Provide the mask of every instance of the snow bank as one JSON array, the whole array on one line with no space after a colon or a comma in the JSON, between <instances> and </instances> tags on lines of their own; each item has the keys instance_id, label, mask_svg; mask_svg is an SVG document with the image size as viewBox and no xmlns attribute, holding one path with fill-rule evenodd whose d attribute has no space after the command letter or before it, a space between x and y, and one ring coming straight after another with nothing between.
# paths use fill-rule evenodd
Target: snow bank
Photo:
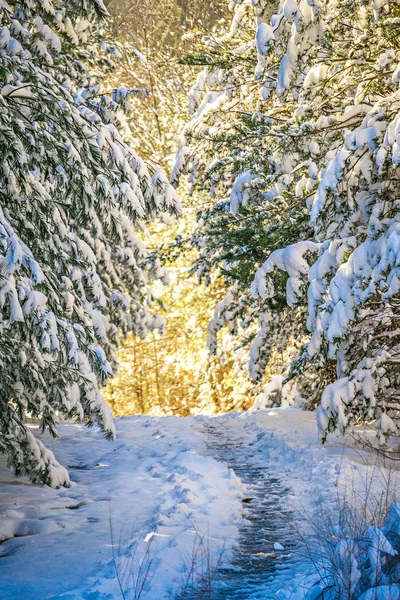
<instances>
[{"instance_id":1,"label":"snow bank","mask_svg":"<svg viewBox=\"0 0 400 600\"><path fill-rule=\"evenodd\" d=\"M223 547L230 548L237 537L236 521L241 509L242 486L240 480L227 467L204 455L201 436L191 428L192 419L131 417L116 419L118 438L116 442L106 442L98 429L89 430L81 425L65 424L60 427L61 440L45 440L71 472L71 488L56 490L43 486L30 484L25 478L17 479L4 466L0 471L0 541L7 540L1 546L0 595L3 600L44 600L58 597L81 600L97 597L104 599L120 597L115 577L111 539L111 528L117 564L134 572L145 555L147 544L153 562L154 578L146 600L159 600L173 597L182 586L185 557L189 556L199 535L206 535L212 559L218 557ZM133 561L133 549L140 548Z\"/></svg>"}]
</instances>

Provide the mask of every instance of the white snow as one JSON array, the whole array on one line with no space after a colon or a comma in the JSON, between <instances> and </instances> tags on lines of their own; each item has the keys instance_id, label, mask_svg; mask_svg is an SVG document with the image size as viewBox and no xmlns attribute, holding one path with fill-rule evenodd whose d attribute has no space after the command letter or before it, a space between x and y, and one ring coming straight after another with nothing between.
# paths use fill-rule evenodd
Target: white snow
<instances>
[{"instance_id":1,"label":"white snow","mask_svg":"<svg viewBox=\"0 0 400 600\"><path fill-rule=\"evenodd\" d=\"M70 471L71 487L58 489L32 484L11 474L2 459L0 473L0 540L5 540L0 547L0 587L2 600L48 600L56 598L83 600L120 597L114 568L112 539L117 568L135 571L148 550L153 562L154 577L144 599L151 600L174 598L183 584L185 562L200 534L206 536L211 558L216 560L224 547L227 551L223 560L228 561L238 536L238 527L243 516L242 499L247 497L246 488L231 469L207 455L205 426L211 422L236 439L245 440L237 448L238 464L250 460L256 465L267 467L288 492L282 501L294 514L289 528L294 537L307 518L316 518L321 510L335 512L338 488L350 481L356 494L369 477L379 487L380 481L366 453L352 448L350 438L332 436L324 447L320 445L314 413L289 408L229 414L221 417L203 416L187 418L135 416L116 419L117 440L108 443L97 428L89 429L80 424L68 423L60 425L61 440L45 440L58 459ZM318 579L309 561L293 553L255 594L249 592L248 600L257 598L303 600L307 589ZM366 531L372 546L390 554L395 552L380 530L371 528ZM383 586L378 599L394 600L390 586ZM286 549L278 540L271 545L266 539L266 549L273 547L278 556ZM398 507L393 505L390 528L398 526ZM79 402L79 391L71 389L70 402ZM367 429L357 431L371 437L375 434ZM347 554L351 547L342 546L340 552ZM376 597L366 594L364 600ZM30 429L37 435L36 426Z\"/></svg>"},{"instance_id":2,"label":"white snow","mask_svg":"<svg viewBox=\"0 0 400 600\"><path fill-rule=\"evenodd\" d=\"M305 257L307 253L311 254L319 250L320 244L310 241L303 241L290 245L285 248L273 251L261 267L257 270L252 287L252 293L255 298L260 297L265 298L272 297L274 293L273 286L268 284L267 275L277 268L287 272L289 276L286 287L287 301L289 306L295 305L301 294L302 277L308 273L310 268Z\"/></svg>"},{"instance_id":3,"label":"white snow","mask_svg":"<svg viewBox=\"0 0 400 600\"><path fill-rule=\"evenodd\" d=\"M91 430L79 424L62 424L59 429L61 440L46 439L46 445L54 450L58 459L70 469L71 487L57 489L31 484L24 478L18 479L8 471L2 458L0 474L0 541L8 540L1 545L0 594L2 600L43 600L58 597L77 599L119 597L112 557L110 519L118 562L128 568L132 545L135 541L141 544L140 553L146 548L145 539L152 540L150 552L155 564L154 579L147 600L159 600L179 591L184 579L183 567L184 557L190 554L196 541L196 531L208 537L211 553L217 558L225 545L229 549L237 535L236 522L239 516L244 489L240 481L228 467L205 455L200 435L194 430L192 420L173 418L132 417L115 419L118 435L116 442L107 442L97 428Z\"/></svg>"}]
</instances>

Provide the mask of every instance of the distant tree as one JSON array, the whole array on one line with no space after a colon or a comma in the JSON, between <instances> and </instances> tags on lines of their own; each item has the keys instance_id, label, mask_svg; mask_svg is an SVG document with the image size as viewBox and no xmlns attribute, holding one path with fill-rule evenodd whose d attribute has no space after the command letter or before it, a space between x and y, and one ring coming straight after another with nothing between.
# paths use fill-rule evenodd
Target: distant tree
<instances>
[{"instance_id":1,"label":"distant tree","mask_svg":"<svg viewBox=\"0 0 400 600\"><path fill-rule=\"evenodd\" d=\"M171 285L163 290L156 283L152 291L165 310L166 326L164 335L155 332L145 339L130 335L125 339L119 355L120 366L116 377L111 380L105 390L105 395L115 415L135 412L186 415L201 409L222 411L249 406L251 382L247 380L244 365L236 361L235 342L227 335L216 356L208 356L206 345L207 325L216 301L222 299L225 289L223 281L215 277L211 286L199 290L195 285L195 273L189 277L195 253L188 244L195 219L195 208L200 199L184 195L185 211L177 226L172 228L154 223L146 230L155 247L162 241L163 247L160 257L170 273ZM168 0L112 0L108 5L113 21L113 33L120 41L134 46L141 61L121 61L113 76L116 85L147 88L148 96L137 95L130 100L133 109L128 120L132 134L132 143L138 147L142 156L152 163L170 169L180 131L189 117L188 95L200 69L185 63L185 56L196 48L200 51L204 35L209 35L223 17L226 0L212 0L207 3L196 1L180 2Z\"/></svg>"},{"instance_id":2,"label":"distant tree","mask_svg":"<svg viewBox=\"0 0 400 600\"><path fill-rule=\"evenodd\" d=\"M121 38L128 40L140 47L144 44L153 49L181 57L183 50L189 50L191 46L189 39L184 35L193 30L211 30L217 22L225 16L227 0L211 0L207 2L200 0L109 0L105 3L113 18L112 30L114 37Z\"/></svg>"},{"instance_id":3,"label":"distant tree","mask_svg":"<svg viewBox=\"0 0 400 600\"><path fill-rule=\"evenodd\" d=\"M175 227L154 226L153 239L163 241L161 255L169 273L170 285L166 287L154 281L153 292L165 311L165 333L153 332L143 339L130 334L123 342L119 355L119 370L105 388L104 394L115 415L126 415L137 413L146 413L187 416L202 410L220 412L248 407L251 399L252 382L248 381L245 358L242 364L238 358L234 341L227 333L216 355L210 356L206 347L207 326L215 304L224 297L226 290L222 282L215 276L210 286L197 287L195 275L189 275L195 253L185 242L195 218L195 210L187 209Z\"/></svg>"},{"instance_id":4,"label":"distant tree","mask_svg":"<svg viewBox=\"0 0 400 600\"><path fill-rule=\"evenodd\" d=\"M140 151L141 156L169 170L176 150L177 139L182 128L189 117L188 94L199 69L183 63L184 56L195 48L200 47L202 35L213 28L222 17L225 11L226 0L212 0L206 3L196 0L110 0L107 5L112 17L112 27L113 37L134 47L140 60L132 65L123 60L113 75L116 85L146 88L149 96L137 95L131 99L133 111L129 123L134 138L130 140Z\"/></svg>"}]
</instances>

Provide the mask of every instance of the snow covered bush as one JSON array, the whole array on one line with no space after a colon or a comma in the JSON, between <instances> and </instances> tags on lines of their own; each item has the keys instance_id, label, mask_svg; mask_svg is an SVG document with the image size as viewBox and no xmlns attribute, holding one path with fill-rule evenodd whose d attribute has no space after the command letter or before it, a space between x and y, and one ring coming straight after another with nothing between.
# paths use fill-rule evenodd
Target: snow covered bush
<instances>
[{"instance_id":1,"label":"snow covered bush","mask_svg":"<svg viewBox=\"0 0 400 600\"><path fill-rule=\"evenodd\" d=\"M306 595L305 600L393 600L400 597L400 504L396 501L398 488L397 473L392 471L377 470L373 467L364 483L366 487L360 493L352 482L349 489L339 489L337 512L335 516L318 506L318 516L310 521L311 531L309 537L303 537L307 557L312 563L318 578Z\"/></svg>"},{"instance_id":2,"label":"snow covered bush","mask_svg":"<svg viewBox=\"0 0 400 600\"><path fill-rule=\"evenodd\" d=\"M164 213L179 213L179 199L162 171L148 167L124 141L125 123L124 110L129 108L129 95L141 90L116 89L105 95L103 82L124 50L103 40L101 27L107 12L101 0L90 0L84 3L39 0L29 3L1 2L0 59L0 246L0 358L2 369L0 392L1 451L7 453L14 470L55 486L68 483L68 473L26 426L26 415L40 420L41 427L56 435L57 413L100 424L109 438L115 435L111 414L99 390L109 377L121 330L142 334L163 324L149 309L151 298L147 282L153 278L166 278L166 273L153 253L147 250L140 240L140 222Z\"/></svg>"},{"instance_id":3,"label":"snow covered bush","mask_svg":"<svg viewBox=\"0 0 400 600\"><path fill-rule=\"evenodd\" d=\"M399 189L400 57L397 41L400 7L394 0L280 0L235 0L230 3L234 13L231 29L210 40L202 55L190 59L204 66L191 93L192 117L182 133L173 176L175 182L185 171L190 185L207 186L215 203L201 212L194 241L199 249L198 275L206 279L211 269L217 268L232 286L223 309L218 307L210 338L210 349L215 349L217 329L227 322L233 334L245 336L248 322L258 318L261 328L250 350L250 374L260 380L270 358L270 352L282 334L292 338L291 349L283 359L276 384L266 389L260 406L276 401L277 389L294 378L293 396L314 388L307 405L318 403L318 421L322 439L336 427L343 431L349 423L375 419L381 441L397 430L392 418L398 416L400 377L400 268Z\"/></svg>"}]
</instances>

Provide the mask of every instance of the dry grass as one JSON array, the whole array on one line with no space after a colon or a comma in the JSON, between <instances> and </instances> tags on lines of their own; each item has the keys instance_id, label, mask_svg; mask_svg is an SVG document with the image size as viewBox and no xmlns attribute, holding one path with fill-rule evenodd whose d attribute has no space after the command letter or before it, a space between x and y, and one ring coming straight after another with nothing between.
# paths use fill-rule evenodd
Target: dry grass
<instances>
[{"instance_id":1,"label":"dry grass","mask_svg":"<svg viewBox=\"0 0 400 600\"><path fill-rule=\"evenodd\" d=\"M109 515L109 527L110 533L113 565L120 598L124 600L143 600L150 590L157 571L156 564L157 549L155 545L155 536L145 535L149 528L147 523L140 529L133 528L128 535L124 535L122 531L116 536L110 506ZM201 532L193 519L187 517L190 525L190 530L193 534L193 542L187 553L181 555L181 570L183 574L179 592L174 595L174 600L212 600L215 579L225 552L225 548L223 544L216 557L209 533Z\"/></svg>"},{"instance_id":2,"label":"dry grass","mask_svg":"<svg viewBox=\"0 0 400 600\"><path fill-rule=\"evenodd\" d=\"M218 570L222 562L225 551L224 544L215 558L212 548L209 533L204 533L200 531L193 520L189 519L194 536L193 544L189 552L182 557L183 572L184 574L180 592L175 596L175 600L212 600L215 581Z\"/></svg>"},{"instance_id":3,"label":"dry grass","mask_svg":"<svg viewBox=\"0 0 400 600\"><path fill-rule=\"evenodd\" d=\"M117 542L110 508L109 515L109 522L111 543L113 564L117 583L122 600L141 600L151 588L151 585L156 573L154 558L156 553L154 537L146 538L145 533L149 528L145 526L139 530L134 527L126 537L121 530Z\"/></svg>"},{"instance_id":4,"label":"dry grass","mask_svg":"<svg viewBox=\"0 0 400 600\"><path fill-rule=\"evenodd\" d=\"M386 521L393 503L399 500L400 493L398 468L387 465L371 467L365 470L365 474L362 478L359 471L356 479L354 473L337 484L337 493L334 507L317 506L313 512L313 517L302 512L301 519L305 525L301 532L296 526L296 533L300 539L300 556L312 565L312 569L318 576L318 586L322 592L317 593L317 586L313 587L314 592L310 591L308 596L314 600L357 600L366 590L375 588L380 585L398 584L399 580L399 563L398 558L385 551L384 542L379 533Z\"/></svg>"}]
</instances>

